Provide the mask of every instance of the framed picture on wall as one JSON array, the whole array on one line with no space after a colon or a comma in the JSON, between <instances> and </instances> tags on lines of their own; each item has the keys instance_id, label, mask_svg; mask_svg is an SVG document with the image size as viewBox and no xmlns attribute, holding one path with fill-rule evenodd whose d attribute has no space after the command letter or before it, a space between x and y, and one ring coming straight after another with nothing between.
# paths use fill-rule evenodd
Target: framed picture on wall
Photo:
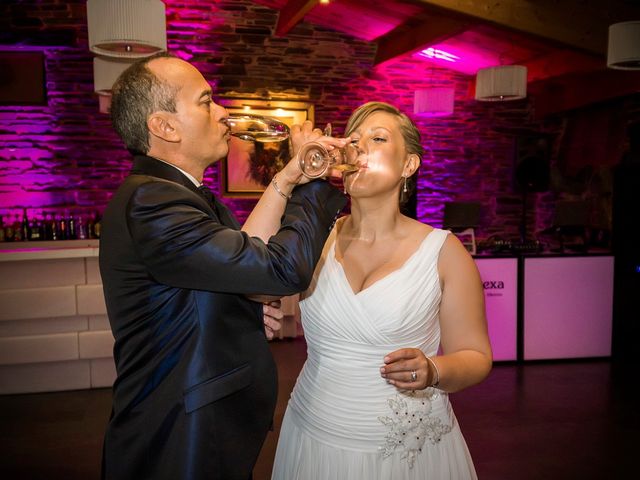
<instances>
[{"instance_id":1,"label":"framed picture on wall","mask_svg":"<svg viewBox=\"0 0 640 480\"><path fill-rule=\"evenodd\" d=\"M229 145L229 155L221 161L221 169L220 174L222 195L228 197L258 198L269 184L273 175L283 167L290 158L290 141L272 142L253 142L231 137ZM235 98L219 98L218 103L226 108L230 114L250 114L274 117L288 125L300 124L306 120L313 121L314 111L313 104L299 101L245 99Z\"/></svg>"}]
</instances>

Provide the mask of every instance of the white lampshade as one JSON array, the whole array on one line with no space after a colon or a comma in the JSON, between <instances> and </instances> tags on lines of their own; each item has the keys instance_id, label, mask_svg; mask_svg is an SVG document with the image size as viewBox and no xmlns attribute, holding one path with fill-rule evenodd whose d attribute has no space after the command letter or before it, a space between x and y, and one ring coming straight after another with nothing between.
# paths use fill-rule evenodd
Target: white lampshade
<instances>
[{"instance_id":1,"label":"white lampshade","mask_svg":"<svg viewBox=\"0 0 640 480\"><path fill-rule=\"evenodd\" d=\"M112 87L116 80L123 71L136 61L136 59L98 57L94 57L93 61L94 81L94 91L99 94L110 94Z\"/></svg>"},{"instance_id":2,"label":"white lampshade","mask_svg":"<svg viewBox=\"0 0 640 480\"><path fill-rule=\"evenodd\" d=\"M613 24L609 26L607 66L612 69L629 70L635 70L640 69L640 21L630 21Z\"/></svg>"},{"instance_id":3,"label":"white lampshade","mask_svg":"<svg viewBox=\"0 0 640 480\"><path fill-rule=\"evenodd\" d=\"M451 115L454 109L454 88L444 87L431 88L416 90L414 94L414 114L418 116L435 117L439 117Z\"/></svg>"},{"instance_id":4,"label":"white lampshade","mask_svg":"<svg viewBox=\"0 0 640 480\"><path fill-rule=\"evenodd\" d=\"M89 47L92 52L105 56L137 58L148 56L159 51L167 51L165 4L159 0L87 0L88 33Z\"/></svg>"},{"instance_id":5,"label":"white lampshade","mask_svg":"<svg viewBox=\"0 0 640 480\"><path fill-rule=\"evenodd\" d=\"M476 86L475 99L481 101L501 101L516 100L526 98L527 92L527 69L525 66L513 65L498 66L479 69L476 78Z\"/></svg>"}]
</instances>

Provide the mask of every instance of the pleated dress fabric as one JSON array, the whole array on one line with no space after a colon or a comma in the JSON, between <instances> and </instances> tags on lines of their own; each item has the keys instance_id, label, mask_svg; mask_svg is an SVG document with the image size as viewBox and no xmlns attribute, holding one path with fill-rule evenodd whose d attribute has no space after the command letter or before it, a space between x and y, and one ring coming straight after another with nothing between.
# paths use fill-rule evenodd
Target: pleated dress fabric
<instances>
[{"instance_id":1,"label":"pleated dress fabric","mask_svg":"<svg viewBox=\"0 0 640 480\"><path fill-rule=\"evenodd\" d=\"M340 264L335 257L335 228L328 240L311 285L300 302L304 332L308 347L308 356L291 396L281 428L272 477L276 480L329 480L476 479L474 466L446 393L434 388L413 392L399 391L380 376L379 370L385 355L400 348L410 347L419 348L428 356L436 355L441 334L438 319L441 290L437 267L438 256L448 232L436 229L430 232L403 266L358 293L354 293Z\"/></svg>"}]
</instances>

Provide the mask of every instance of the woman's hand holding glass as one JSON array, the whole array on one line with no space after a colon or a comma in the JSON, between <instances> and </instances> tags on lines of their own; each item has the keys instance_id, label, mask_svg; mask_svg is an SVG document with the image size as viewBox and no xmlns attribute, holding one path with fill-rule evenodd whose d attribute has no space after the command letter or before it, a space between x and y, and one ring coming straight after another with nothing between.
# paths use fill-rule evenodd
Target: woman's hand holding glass
<instances>
[{"instance_id":1,"label":"woman's hand holding glass","mask_svg":"<svg viewBox=\"0 0 640 480\"><path fill-rule=\"evenodd\" d=\"M311 179L320 178L337 173L343 176L348 173L354 173L363 167L361 156L363 152L347 138L339 139L331 136L332 131L331 124L327 124L323 132L316 128L312 131L317 137L310 136L305 138L305 142L301 142L300 148L294 148L301 169L304 176ZM336 140L341 141L336 144Z\"/></svg>"}]
</instances>

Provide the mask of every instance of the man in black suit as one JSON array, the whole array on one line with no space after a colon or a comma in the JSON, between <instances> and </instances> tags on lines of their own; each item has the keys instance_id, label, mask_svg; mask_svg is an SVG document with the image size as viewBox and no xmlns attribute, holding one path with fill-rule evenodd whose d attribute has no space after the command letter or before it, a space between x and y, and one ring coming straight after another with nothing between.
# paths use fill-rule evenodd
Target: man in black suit
<instances>
[{"instance_id":1,"label":"man in black suit","mask_svg":"<svg viewBox=\"0 0 640 480\"><path fill-rule=\"evenodd\" d=\"M113 89L112 124L134 156L133 170L116 192L104 213L100 246L100 266L108 314L115 340L114 355L118 374L113 389L113 410L104 440L103 479L225 479L248 479L272 421L277 391L276 368L268 346L263 323L263 314L278 316L276 312L246 297L259 294L282 296L306 289L334 219L346 202L344 196L325 181L306 182L294 160L276 175L242 230L228 209L216 199L208 198L199 191L205 168L227 155L229 135L225 109L212 102L210 86L195 67L167 54L139 61L120 76ZM315 139L321 135L308 124L291 131L297 142ZM340 147L347 141L321 137L324 143Z\"/></svg>"}]
</instances>

